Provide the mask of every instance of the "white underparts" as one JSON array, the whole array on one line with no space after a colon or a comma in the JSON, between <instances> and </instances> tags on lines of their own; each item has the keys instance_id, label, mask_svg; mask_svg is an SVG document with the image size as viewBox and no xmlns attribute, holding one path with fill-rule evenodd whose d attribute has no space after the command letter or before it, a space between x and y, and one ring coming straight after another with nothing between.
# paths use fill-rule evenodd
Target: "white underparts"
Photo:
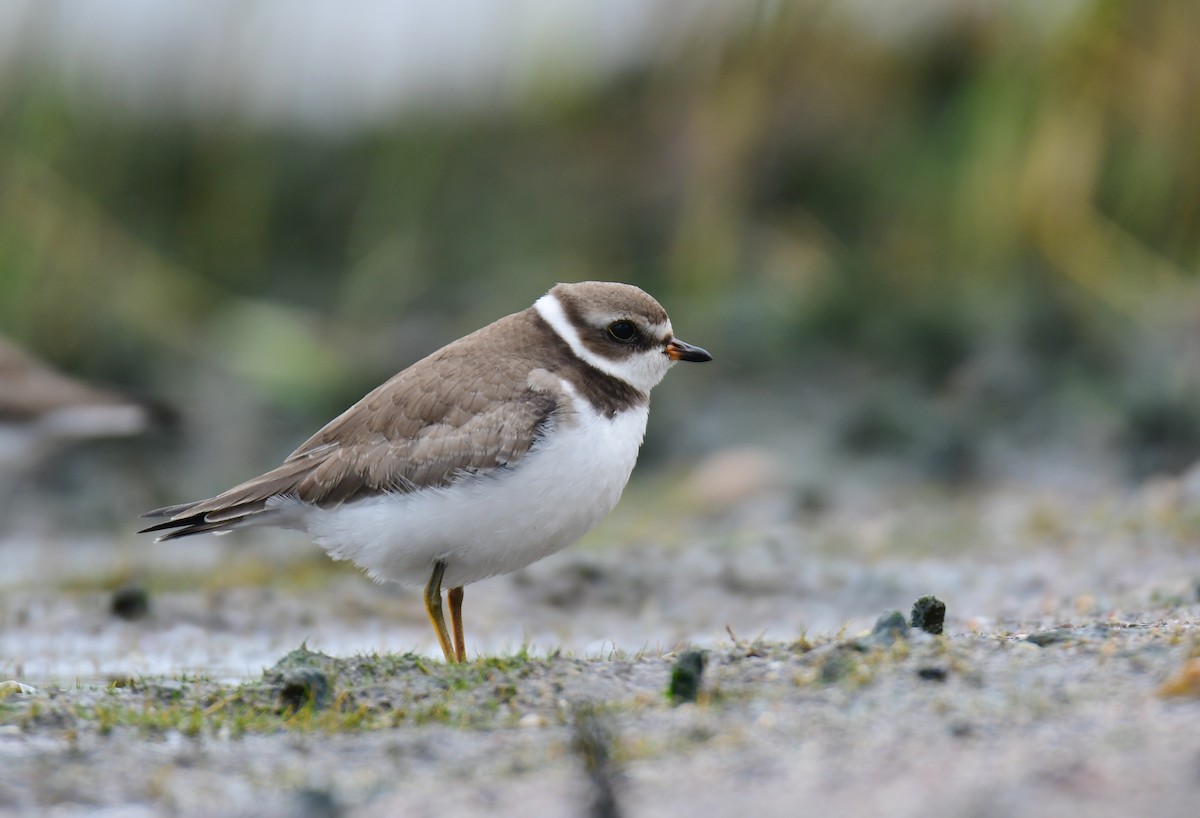
<instances>
[{"instance_id":1,"label":"white underparts","mask_svg":"<svg viewBox=\"0 0 1200 818\"><path fill-rule=\"evenodd\" d=\"M561 387L574 399L575 409L565 421L548 429L539 442L512 467L477 476L466 476L451 486L377 496L329 509L320 509L283 499L277 511L294 518L333 558L351 560L377 579L419 586L428 581L435 560L446 560L443 588L459 586L522 568L569 545L597 524L616 504L633 468L646 426L648 406L636 406L609 419L597 414L564 380Z\"/></svg>"}]
</instances>

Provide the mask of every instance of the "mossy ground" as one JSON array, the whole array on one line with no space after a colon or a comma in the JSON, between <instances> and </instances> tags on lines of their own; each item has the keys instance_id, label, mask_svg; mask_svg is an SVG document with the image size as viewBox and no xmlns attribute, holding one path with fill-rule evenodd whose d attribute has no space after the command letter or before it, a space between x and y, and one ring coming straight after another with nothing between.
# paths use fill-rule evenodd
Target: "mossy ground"
<instances>
[{"instance_id":1,"label":"mossy ground","mask_svg":"<svg viewBox=\"0 0 1200 818\"><path fill-rule=\"evenodd\" d=\"M1090 803L1093 814L1120 814L1139 790L1120 786L1121 777L1145 774L1162 785L1150 802L1161 815L1181 814L1194 795L1195 736L1200 734L1200 690L1185 673L1200 651L1200 611L1193 607L1145 624L1083 620L1053 630L1054 638L1005 633L939 636L911 630L890 641L876 635L729 643L708 651L695 703L677 703L669 694L676 654L534 655L519 652L452 665L407 653L334 658L299 646L256 679L233 685L194 676L129 678L108 683L10 693L0 700L1 745L6 761L0 781L0 810L31 814L49 806L145 804L182 814L292 814L316 792L342 814L365 815L404 804L407 814L523 814L520 798L563 815L585 812L587 804L607 804L619 814L665 814L675 808L724 815L741 803L767 815L783 815L793 788L812 786L822 805L848 814L902 797L928 814L953 815L994 798L1027 787L1034 816L1066 803ZM922 803L911 777L938 780L939 801Z\"/></svg>"}]
</instances>

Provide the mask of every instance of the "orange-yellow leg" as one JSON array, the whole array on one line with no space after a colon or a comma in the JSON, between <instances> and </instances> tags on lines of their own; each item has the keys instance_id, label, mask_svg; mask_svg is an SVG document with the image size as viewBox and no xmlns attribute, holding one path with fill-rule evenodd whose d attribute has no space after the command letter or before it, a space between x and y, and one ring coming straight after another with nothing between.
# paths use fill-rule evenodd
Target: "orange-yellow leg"
<instances>
[{"instance_id":1,"label":"orange-yellow leg","mask_svg":"<svg viewBox=\"0 0 1200 818\"><path fill-rule=\"evenodd\" d=\"M458 662L465 662L465 642L462 615L463 587L459 586L448 590L447 596L450 606L450 613L451 625L454 641L455 655Z\"/></svg>"},{"instance_id":2,"label":"orange-yellow leg","mask_svg":"<svg viewBox=\"0 0 1200 818\"><path fill-rule=\"evenodd\" d=\"M447 563L443 560L439 560L435 562L430 579L425 588L424 596L427 612L437 634L439 642L447 662L452 663L456 661L456 655L450 639L443 613L441 590L441 583Z\"/></svg>"}]
</instances>

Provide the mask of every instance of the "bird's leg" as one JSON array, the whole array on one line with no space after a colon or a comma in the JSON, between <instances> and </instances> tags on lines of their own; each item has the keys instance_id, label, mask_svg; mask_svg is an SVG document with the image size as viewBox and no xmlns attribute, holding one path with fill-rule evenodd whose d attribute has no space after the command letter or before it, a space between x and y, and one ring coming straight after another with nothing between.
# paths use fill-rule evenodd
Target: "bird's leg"
<instances>
[{"instance_id":1,"label":"bird's leg","mask_svg":"<svg viewBox=\"0 0 1200 818\"><path fill-rule=\"evenodd\" d=\"M425 588L425 603L428 614L437 634L439 642L447 662L452 663L456 661L454 649L451 643L443 613L441 590L441 582L446 566L445 560L436 560L431 576Z\"/></svg>"},{"instance_id":2,"label":"bird's leg","mask_svg":"<svg viewBox=\"0 0 1200 818\"><path fill-rule=\"evenodd\" d=\"M450 588L447 594L450 607L450 616L456 656L458 662L465 662L465 642L462 615L463 587Z\"/></svg>"}]
</instances>

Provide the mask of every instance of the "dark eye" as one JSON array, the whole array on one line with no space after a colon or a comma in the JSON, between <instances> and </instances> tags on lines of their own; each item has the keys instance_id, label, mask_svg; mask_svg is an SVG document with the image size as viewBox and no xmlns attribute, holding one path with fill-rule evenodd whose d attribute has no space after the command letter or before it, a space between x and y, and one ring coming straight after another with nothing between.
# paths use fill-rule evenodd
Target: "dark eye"
<instances>
[{"instance_id":1,"label":"dark eye","mask_svg":"<svg viewBox=\"0 0 1200 818\"><path fill-rule=\"evenodd\" d=\"M618 320L609 325L608 330L609 335L614 339L620 342L628 342L633 340L637 334L637 330L632 322L625 320Z\"/></svg>"}]
</instances>

